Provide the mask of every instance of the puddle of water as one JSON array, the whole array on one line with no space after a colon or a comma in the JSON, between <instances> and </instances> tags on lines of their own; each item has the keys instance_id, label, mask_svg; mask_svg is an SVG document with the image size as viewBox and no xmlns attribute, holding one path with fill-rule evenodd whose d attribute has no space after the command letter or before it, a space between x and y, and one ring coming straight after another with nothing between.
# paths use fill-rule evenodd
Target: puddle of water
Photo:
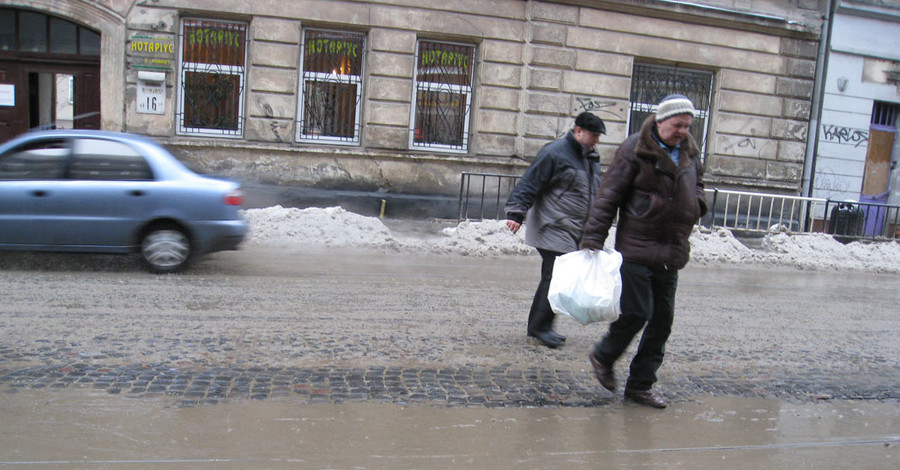
<instances>
[{"instance_id":1,"label":"puddle of water","mask_svg":"<svg viewBox=\"0 0 900 470\"><path fill-rule=\"evenodd\" d=\"M621 403L601 408L520 409L452 408L382 404L302 405L286 400L247 401L178 409L170 399L130 399L92 390L40 391L28 390L0 397L0 466L11 468L123 468L135 469L190 468L242 469L251 468L406 469L565 468L570 469L621 468L750 469L768 468L865 469L900 468L900 407L896 403L850 402L799 404L757 399L713 398L674 406L662 411Z\"/></svg>"}]
</instances>

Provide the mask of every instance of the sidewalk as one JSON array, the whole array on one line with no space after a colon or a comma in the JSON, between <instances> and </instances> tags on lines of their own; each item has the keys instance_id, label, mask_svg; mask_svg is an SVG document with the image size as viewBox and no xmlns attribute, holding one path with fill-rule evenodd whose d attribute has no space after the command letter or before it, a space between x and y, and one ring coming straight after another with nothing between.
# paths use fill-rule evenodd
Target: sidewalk
<instances>
[{"instance_id":1,"label":"sidewalk","mask_svg":"<svg viewBox=\"0 0 900 470\"><path fill-rule=\"evenodd\" d=\"M707 397L670 406L665 412L619 402L592 408L517 408L509 409L383 404L302 405L291 399L252 400L180 409L164 398L132 400L84 388L63 393L34 389L0 398L0 468L109 469L155 470L160 469L459 469L567 469L628 468L713 470L802 469L832 470L897 468L900 463L900 405L876 402L789 403L777 400Z\"/></svg>"}]
</instances>

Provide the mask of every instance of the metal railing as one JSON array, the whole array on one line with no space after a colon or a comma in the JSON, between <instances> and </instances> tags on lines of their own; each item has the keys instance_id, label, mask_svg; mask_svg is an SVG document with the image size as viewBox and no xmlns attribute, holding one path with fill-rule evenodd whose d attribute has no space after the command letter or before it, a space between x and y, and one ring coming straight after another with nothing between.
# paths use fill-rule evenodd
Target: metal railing
<instances>
[{"instance_id":1,"label":"metal railing","mask_svg":"<svg viewBox=\"0 0 900 470\"><path fill-rule=\"evenodd\" d=\"M504 206L509 195L522 176L484 173L463 172L461 176L458 218L457 222L471 218L484 219L505 219L506 216ZM478 217L470 217L470 209L477 209ZM493 217L486 217L486 215L493 215Z\"/></svg>"},{"instance_id":2,"label":"metal railing","mask_svg":"<svg viewBox=\"0 0 900 470\"><path fill-rule=\"evenodd\" d=\"M811 219L806 215L814 213L818 205L824 207L827 203L826 199L756 193L715 189L706 189L710 210L705 219L704 225L711 227L716 226L750 232L767 232L776 228L794 232L808 231Z\"/></svg>"},{"instance_id":3,"label":"metal railing","mask_svg":"<svg viewBox=\"0 0 900 470\"><path fill-rule=\"evenodd\" d=\"M900 239L900 206L870 201L845 201L817 198L716 189L706 189L710 212L698 223L708 227L722 227L736 232L755 233L764 233L772 231L786 231L795 233L822 232L834 235L836 239L843 241L866 239ZM460 184L458 222L464 220L505 219L504 209L505 201L522 176L484 173L463 172Z\"/></svg>"},{"instance_id":4,"label":"metal railing","mask_svg":"<svg viewBox=\"0 0 900 470\"><path fill-rule=\"evenodd\" d=\"M707 226L720 226L734 231L753 232L767 232L775 230L784 230L790 232L823 232L831 234L841 241L850 241L860 239L900 239L900 206L868 201L848 201L714 189L706 190L708 201L711 196L710 211L701 223Z\"/></svg>"},{"instance_id":5,"label":"metal railing","mask_svg":"<svg viewBox=\"0 0 900 470\"><path fill-rule=\"evenodd\" d=\"M829 215L828 233L834 234L836 238L844 237L850 239L870 238L875 239L900 239L900 206L875 202L859 201L830 201L826 201L825 213Z\"/></svg>"}]
</instances>

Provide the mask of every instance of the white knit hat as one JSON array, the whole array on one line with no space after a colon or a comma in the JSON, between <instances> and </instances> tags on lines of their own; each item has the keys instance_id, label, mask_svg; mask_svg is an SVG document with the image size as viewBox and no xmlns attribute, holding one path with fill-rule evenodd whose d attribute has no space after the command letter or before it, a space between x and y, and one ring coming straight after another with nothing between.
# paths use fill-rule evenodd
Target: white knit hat
<instances>
[{"instance_id":1,"label":"white knit hat","mask_svg":"<svg viewBox=\"0 0 900 470\"><path fill-rule=\"evenodd\" d=\"M671 117L682 114L690 114L691 116L695 116L696 112L690 99L683 95L676 94L666 96L660 103L656 115L656 122L660 122Z\"/></svg>"}]
</instances>

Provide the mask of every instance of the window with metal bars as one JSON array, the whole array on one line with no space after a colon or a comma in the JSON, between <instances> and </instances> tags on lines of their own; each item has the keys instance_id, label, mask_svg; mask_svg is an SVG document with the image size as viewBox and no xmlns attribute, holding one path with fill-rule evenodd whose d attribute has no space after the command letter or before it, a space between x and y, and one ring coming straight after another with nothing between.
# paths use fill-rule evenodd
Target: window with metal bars
<instances>
[{"instance_id":1,"label":"window with metal bars","mask_svg":"<svg viewBox=\"0 0 900 470\"><path fill-rule=\"evenodd\" d=\"M183 19L181 28L180 71L180 93L177 112L179 134L188 134L239 137L243 134L243 108L245 89L245 70L247 25L243 23L196 19Z\"/></svg>"},{"instance_id":2,"label":"window with metal bars","mask_svg":"<svg viewBox=\"0 0 900 470\"><path fill-rule=\"evenodd\" d=\"M299 108L296 140L338 144L358 144L360 140L360 109L365 43L364 34L310 29L305 29L303 38L298 110Z\"/></svg>"},{"instance_id":3,"label":"window with metal bars","mask_svg":"<svg viewBox=\"0 0 900 470\"><path fill-rule=\"evenodd\" d=\"M870 125L874 128L887 131L896 131L897 116L900 114L900 105L893 103L878 101L873 102L873 108Z\"/></svg>"},{"instance_id":4,"label":"window with metal bars","mask_svg":"<svg viewBox=\"0 0 900 470\"><path fill-rule=\"evenodd\" d=\"M429 41L422 40L418 44L416 60L415 101L411 123L410 147L415 148L425 148L442 151L466 151L468 147L468 131L471 102L475 47L471 45Z\"/></svg>"},{"instance_id":5,"label":"window with metal bars","mask_svg":"<svg viewBox=\"0 0 900 470\"><path fill-rule=\"evenodd\" d=\"M712 72L651 64L635 63L633 69L630 103L629 134L639 131L645 119L656 112L659 102L669 94L679 94L687 96L692 102L697 112L691 128L691 133L701 150L701 159L705 153L705 140L707 133L709 112L714 76Z\"/></svg>"}]
</instances>

